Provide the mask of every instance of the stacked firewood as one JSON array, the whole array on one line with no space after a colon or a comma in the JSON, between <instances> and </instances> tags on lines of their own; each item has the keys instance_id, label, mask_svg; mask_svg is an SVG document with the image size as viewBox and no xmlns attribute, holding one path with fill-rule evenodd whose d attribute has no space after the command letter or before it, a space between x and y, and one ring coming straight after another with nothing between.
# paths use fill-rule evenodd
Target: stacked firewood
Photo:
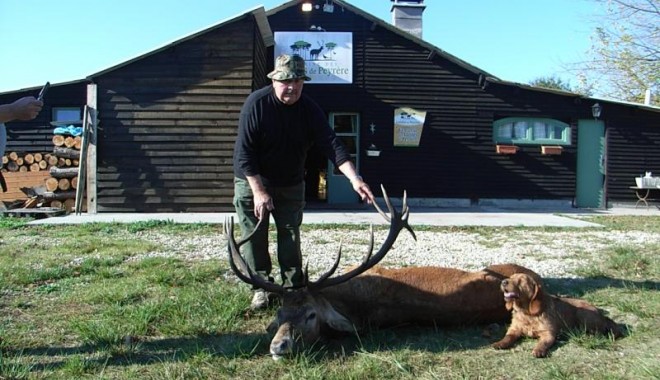
<instances>
[{"instance_id":1,"label":"stacked firewood","mask_svg":"<svg viewBox=\"0 0 660 380\"><path fill-rule=\"evenodd\" d=\"M48 169L52 166L58 163L57 157L53 154L49 153L23 153L12 151L2 157L2 172L35 172Z\"/></svg>"},{"instance_id":2,"label":"stacked firewood","mask_svg":"<svg viewBox=\"0 0 660 380\"><path fill-rule=\"evenodd\" d=\"M78 186L78 169L80 154L81 140L80 136L71 136L56 134L51 138L54 145L53 154L57 159L57 163L50 168L50 177L46 179L45 183L46 191L43 195L44 201L49 201L50 207L63 208L69 211L73 211L75 204L76 190Z\"/></svg>"},{"instance_id":3,"label":"stacked firewood","mask_svg":"<svg viewBox=\"0 0 660 380\"><path fill-rule=\"evenodd\" d=\"M35 187L41 186L48 175L48 169L57 163L57 158L54 154L41 152L24 153L12 151L2 157L2 169L3 175L7 183L8 191L4 193L0 192L0 200L9 208L18 208L22 207L29 208L37 207L39 201L35 195Z\"/></svg>"},{"instance_id":4,"label":"stacked firewood","mask_svg":"<svg viewBox=\"0 0 660 380\"><path fill-rule=\"evenodd\" d=\"M8 193L1 194L0 201L11 201L10 208L27 208L46 207L61 208L72 212L75 207L76 190L78 186L78 168L80 155L81 137L56 134L52 139L54 147L52 152L45 153L24 153L12 151L2 157L2 171L5 175L10 188Z\"/></svg>"}]
</instances>

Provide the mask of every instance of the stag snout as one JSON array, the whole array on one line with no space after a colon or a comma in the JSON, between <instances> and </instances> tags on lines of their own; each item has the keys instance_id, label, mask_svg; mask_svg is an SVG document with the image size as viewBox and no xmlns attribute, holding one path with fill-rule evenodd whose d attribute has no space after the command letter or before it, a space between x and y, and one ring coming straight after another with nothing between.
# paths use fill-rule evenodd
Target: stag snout
<instances>
[{"instance_id":1,"label":"stag snout","mask_svg":"<svg viewBox=\"0 0 660 380\"><path fill-rule=\"evenodd\" d=\"M301 345L308 344L312 344L320 338L320 327L319 322L316 317L317 314L313 308L299 306L293 309L285 307L279 310L276 318L271 324L268 329L269 333L274 333L270 346L270 352L274 359L278 359L279 356L289 355Z\"/></svg>"},{"instance_id":2,"label":"stag snout","mask_svg":"<svg viewBox=\"0 0 660 380\"><path fill-rule=\"evenodd\" d=\"M294 345L294 329L290 323L284 323L278 327L277 331L275 335L271 341L270 348L270 353L274 359L278 359L283 356L288 355L292 352Z\"/></svg>"}]
</instances>

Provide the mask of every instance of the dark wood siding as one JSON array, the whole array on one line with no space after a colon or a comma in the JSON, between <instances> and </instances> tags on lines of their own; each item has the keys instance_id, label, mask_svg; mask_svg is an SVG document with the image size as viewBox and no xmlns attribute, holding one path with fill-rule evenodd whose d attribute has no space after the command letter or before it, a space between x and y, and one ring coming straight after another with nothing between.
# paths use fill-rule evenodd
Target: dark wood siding
<instances>
[{"instance_id":1,"label":"dark wood siding","mask_svg":"<svg viewBox=\"0 0 660 380\"><path fill-rule=\"evenodd\" d=\"M360 170L373 187L382 183L395 194L407 189L410 197L425 198L469 198L475 200L486 198L572 199L575 191L575 143L560 156L542 156L539 146L525 147L515 156L497 156L492 138L492 123L497 118L509 116L549 117L574 124L576 107L571 98L495 86L482 88L477 74L406 38L383 27L373 27L372 22L349 12L343 13L341 19L318 11L306 18L297 17L297 7L291 7L269 17L273 31L308 30L311 25L320 25L328 31L353 31L354 63L354 81L352 85L306 85L305 91L318 101L327 112L342 111L360 112L361 118L361 153L372 143L382 150L379 158L362 156ZM419 148L393 147L393 122L394 110L399 107L411 107L428 112ZM371 124L375 125L375 134L370 131Z\"/></svg>"},{"instance_id":2,"label":"dark wood siding","mask_svg":"<svg viewBox=\"0 0 660 380\"><path fill-rule=\"evenodd\" d=\"M578 124L581 119L591 119L591 105L597 100L488 79L477 69L386 26L348 9L335 8L335 13L317 12L301 13L297 5L280 7L267 15L272 31L308 31L313 24L331 32L353 32L353 83L349 85L305 84L305 90L328 112L357 112L360 116L360 172L375 190L381 183L394 195L407 189L409 197L470 199L476 202L486 199L535 199L572 200L575 196ZM137 212L232 212L233 179L232 156L240 107L250 92L270 83L266 75L273 67L273 48L266 46L251 13L92 77L98 85L99 122L98 155L98 210ZM601 118L606 124L608 146L606 190L609 202L634 202L635 196L629 188L644 170L660 174L660 113L657 109L598 100L605 107ZM572 126L572 142L557 156L542 155L540 146L522 146L516 155L497 155L492 138L492 122L504 117L541 117L559 120ZM83 106L85 102L85 83L52 87L43 113L34 121L9 123L9 150L32 152L52 150L52 128L49 124L51 106ZM399 107L410 107L428 112L419 147L393 147L393 111ZM35 95L39 88L0 95L3 104L25 95ZM382 151L380 157L369 157L363 152L373 143Z\"/></svg>"},{"instance_id":3,"label":"dark wood siding","mask_svg":"<svg viewBox=\"0 0 660 380\"><path fill-rule=\"evenodd\" d=\"M232 211L233 182L232 155L239 112L243 101L253 88L254 44L259 36L253 16L247 16L95 78L98 88L99 118L98 211L175 212L217 212Z\"/></svg>"},{"instance_id":4,"label":"dark wood siding","mask_svg":"<svg viewBox=\"0 0 660 380\"><path fill-rule=\"evenodd\" d=\"M269 71L268 62L271 61L271 56L265 44L261 38L256 38L254 45L254 59L253 82L253 90L259 89L269 84L271 80L266 77Z\"/></svg>"},{"instance_id":5,"label":"dark wood siding","mask_svg":"<svg viewBox=\"0 0 660 380\"><path fill-rule=\"evenodd\" d=\"M651 112L612 104L606 106L603 112L606 122L608 146L607 179L608 197L609 201L626 201L637 200L629 186L635 186L634 177L638 177L647 171L651 171L655 177L660 176L660 112Z\"/></svg>"},{"instance_id":6,"label":"dark wood siding","mask_svg":"<svg viewBox=\"0 0 660 380\"><path fill-rule=\"evenodd\" d=\"M53 107L80 107L81 113L86 103L86 83L82 81L80 82L51 86L44 103L43 109L35 119L30 121L14 121L6 124L8 136L7 147L6 152L14 151L28 153L39 152L53 152L53 146L52 140L53 134L53 127L50 123L52 119L52 111ZM10 103L24 96L37 96L41 88L35 88L27 90L14 92L0 95L0 104L5 104Z\"/></svg>"}]
</instances>

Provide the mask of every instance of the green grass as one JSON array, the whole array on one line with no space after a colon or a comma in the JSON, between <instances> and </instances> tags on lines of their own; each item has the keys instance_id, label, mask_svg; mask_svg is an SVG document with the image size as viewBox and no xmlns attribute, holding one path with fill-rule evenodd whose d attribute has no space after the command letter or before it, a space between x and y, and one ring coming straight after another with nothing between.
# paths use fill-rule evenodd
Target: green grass
<instances>
[{"instance_id":1,"label":"green grass","mask_svg":"<svg viewBox=\"0 0 660 380\"><path fill-rule=\"evenodd\" d=\"M236 280L223 255L204 259L159 254L171 249L148 237L150 233L166 236L176 242L179 237L221 237L221 225L180 225L170 222L143 222L125 225L96 223L76 226L28 225L20 219L0 219L0 379L429 379L660 379L660 337L659 246L660 218L604 217L593 218L608 231L645 230L657 238L645 245L615 245L601 252L572 252L586 257L574 280L548 279L548 287L554 292L587 299L628 328L629 334L619 341L575 331L562 337L547 359L534 359L531 354L535 341L527 338L510 350L492 350L489 344L503 336L505 325L485 332L484 327L443 328L410 326L361 332L358 336L334 338L304 348L289 358L274 362L268 354L269 335L264 331L276 309L248 313L250 289ZM477 234L491 247L505 246L508 235L525 234L550 243L556 234L568 229L529 228L443 227L422 230ZM312 229L351 230L356 226L305 226L303 232ZM588 240L596 229L569 229L583 232ZM195 252L195 245L178 249Z\"/></svg>"}]
</instances>

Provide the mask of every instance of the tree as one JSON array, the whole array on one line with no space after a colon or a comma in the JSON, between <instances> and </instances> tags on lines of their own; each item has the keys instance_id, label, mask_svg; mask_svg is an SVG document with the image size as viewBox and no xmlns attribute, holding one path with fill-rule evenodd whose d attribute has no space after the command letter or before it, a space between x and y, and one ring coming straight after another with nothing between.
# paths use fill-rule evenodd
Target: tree
<instances>
[{"instance_id":1,"label":"tree","mask_svg":"<svg viewBox=\"0 0 660 380\"><path fill-rule=\"evenodd\" d=\"M594 0L605 6L605 15L600 20L593 37L588 60L575 65L580 82L580 88L588 90L617 99L634 102L643 103L647 89L653 94L651 104L660 106L660 0Z\"/></svg>"},{"instance_id":2,"label":"tree","mask_svg":"<svg viewBox=\"0 0 660 380\"><path fill-rule=\"evenodd\" d=\"M533 86L570 92L575 92L571 87L569 82L563 81L560 77L554 76L547 77L540 77L533 80L528 83Z\"/></svg>"}]
</instances>

